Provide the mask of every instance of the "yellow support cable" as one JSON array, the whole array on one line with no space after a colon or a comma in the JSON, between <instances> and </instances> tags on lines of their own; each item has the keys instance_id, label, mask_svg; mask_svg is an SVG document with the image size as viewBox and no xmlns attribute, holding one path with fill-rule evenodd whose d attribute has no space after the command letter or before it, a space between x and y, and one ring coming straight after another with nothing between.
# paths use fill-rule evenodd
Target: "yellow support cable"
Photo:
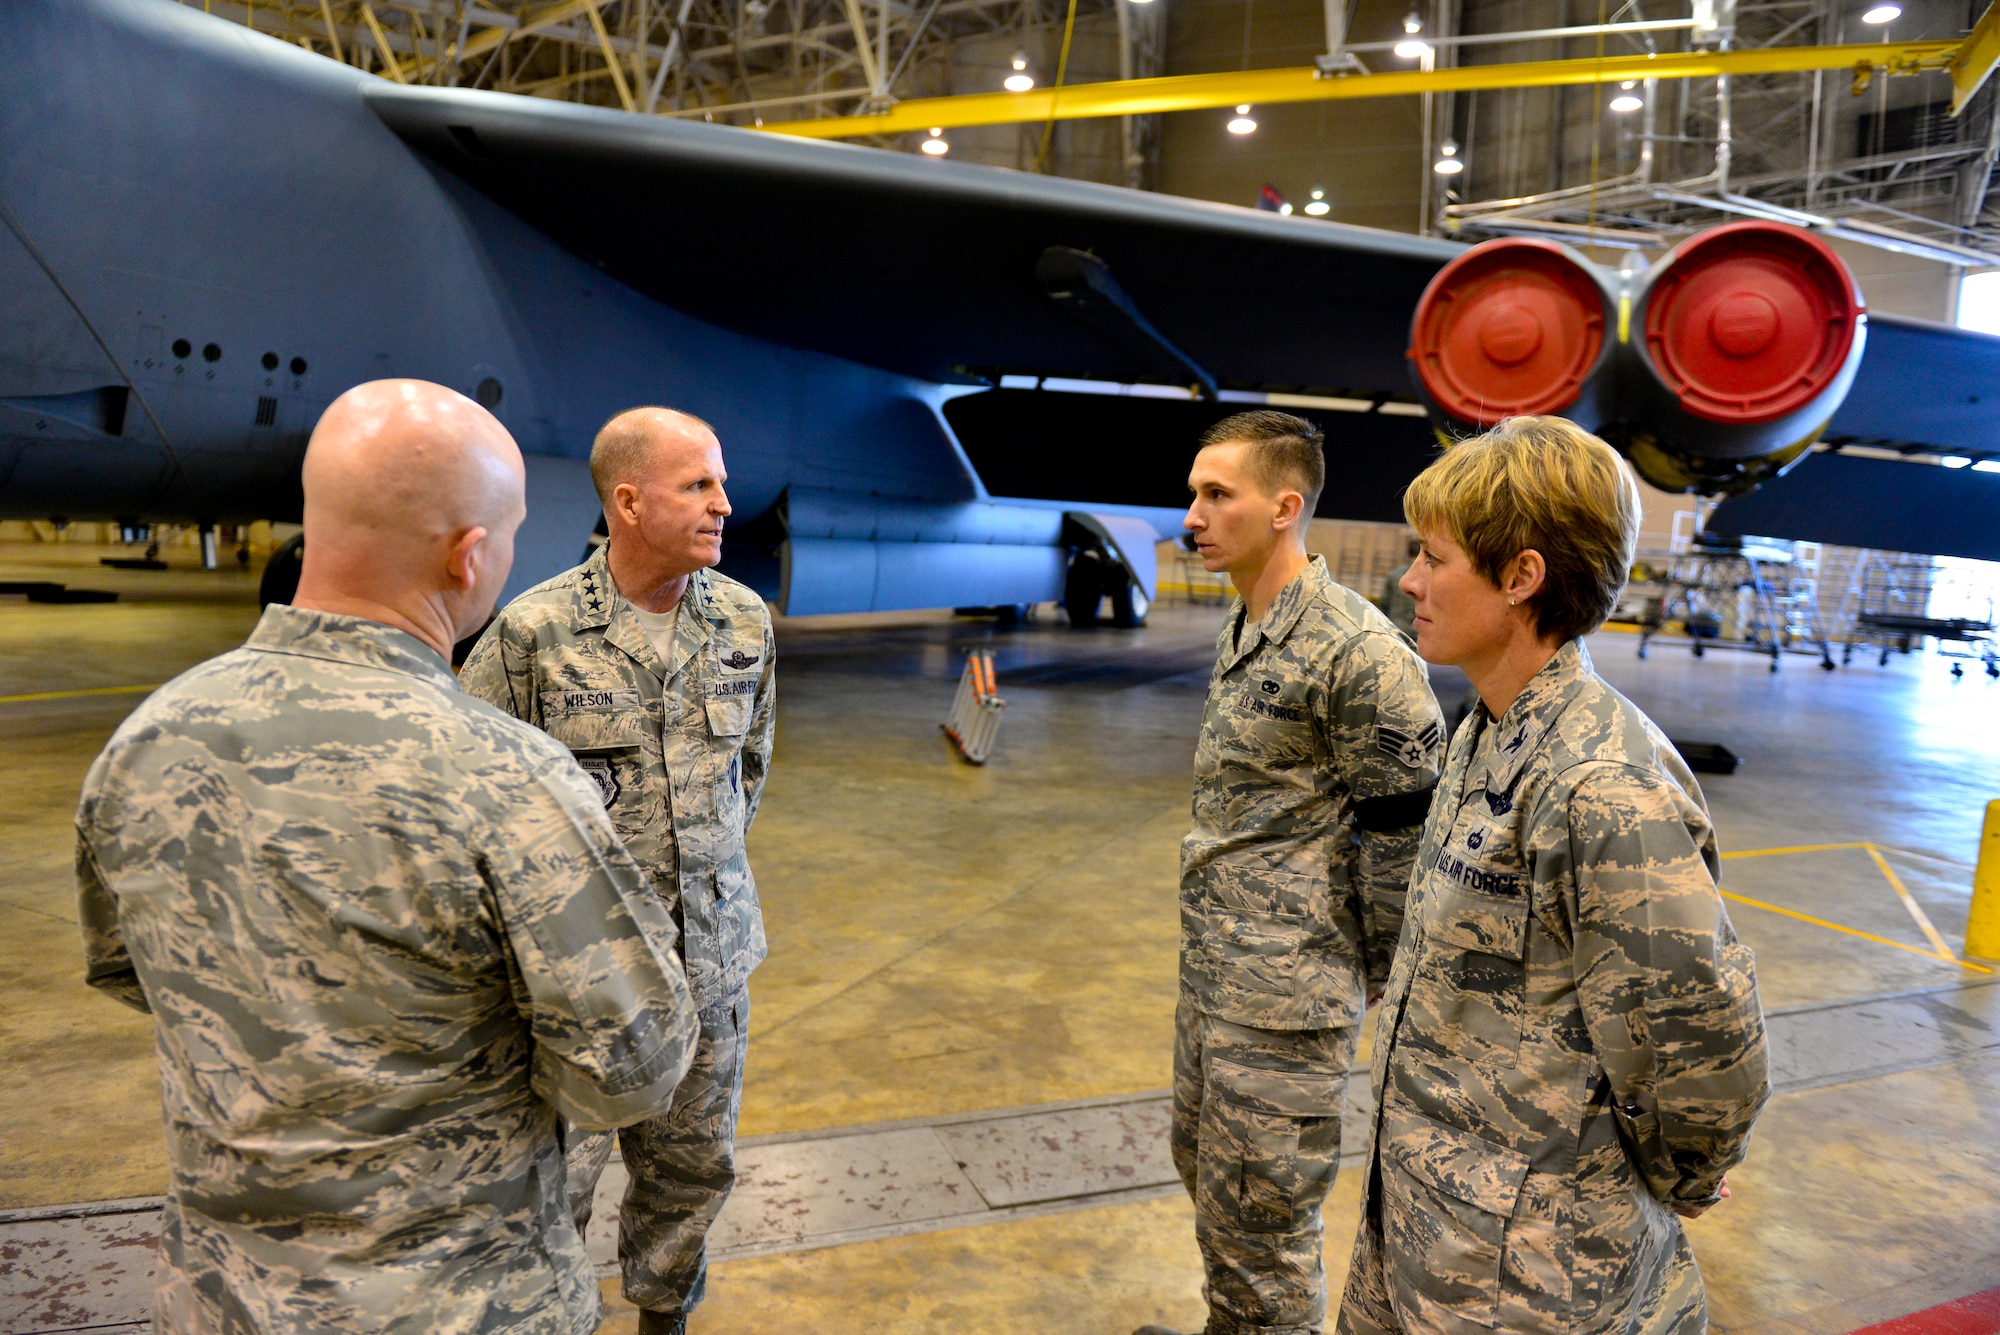
<instances>
[{"instance_id":1,"label":"yellow support cable","mask_svg":"<svg viewBox=\"0 0 2000 1335\"><path fill-rule=\"evenodd\" d=\"M335 22L331 10L329 0L320 0L320 9L334 54L334 58L341 63L346 63L346 59Z\"/></svg>"},{"instance_id":2,"label":"yellow support cable","mask_svg":"<svg viewBox=\"0 0 2000 1335\"><path fill-rule=\"evenodd\" d=\"M637 104L625 78L619 59L612 46L610 37L595 0L586 0L586 13L594 30L624 111L637 112Z\"/></svg>"},{"instance_id":3,"label":"yellow support cable","mask_svg":"<svg viewBox=\"0 0 2000 1335\"><path fill-rule=\"evenodd\" d=\"M380 54L391 78L398 84L404 84L408 82L393 51L389 45L385 34L370 5L365 0L360 9L365 21L372 33Z\"/></svg>"},{"instance_id":4,"label":"yellow support cable","mask_svg":"<svg viewBox=\"0 0 2000 1335\"><path fill-rule=\"evenodd\" d=\"M1058 90L1043 87L1024 93L975 94L903 101L878 114L767 123L763 131L812 138L890 135L934 127L952 128L1222 108L1242 103L1264 104L1402 96L1424 93L1611 83L1631 79L1674 79L1863 68L1904 75L1926 69L1944 70L1962 51L1962 43L1946 41L1900 42L1635 55L1414 70L1323 78L1311 67L1174 76L1072 85Z\"/></svg>"}]
</instances>

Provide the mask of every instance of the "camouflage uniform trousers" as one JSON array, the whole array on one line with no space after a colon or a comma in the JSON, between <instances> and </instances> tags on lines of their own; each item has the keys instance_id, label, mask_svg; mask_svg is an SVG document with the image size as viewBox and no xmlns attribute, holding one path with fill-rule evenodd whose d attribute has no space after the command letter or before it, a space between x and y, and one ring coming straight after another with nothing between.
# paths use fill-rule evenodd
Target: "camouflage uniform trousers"
<instances>
[{"instance_id":1,"label":"camouflage uniform trousers","mask_svg":"<svg viewBox=\"0 0 2000 1335\"><path fill-rule=\"evenodd\" d=\"M616 1140L630 1180L620 1204L618 1253L625 1299L646 1310L689 1312L699 1304L706 1290L706 1237L735 1183L734 1147L746 1057L749 995L745 986L732 997L699 1012L699 1040L693 1061L665 1114L612 1131L580 1133L570 1128L566 1162L569 1203L579 1236L586 1233L596 1187Z\"/></svg>"},{"instance_id":2,"label":"camouflage uniform trousers","mask_svg":"<svg viewBox=\"0 0 2000 1335\"><path fill-rule=\"evenodd\" d=\"M1241 1332L1320 1335L1327 1307L1321 1207L1335 1178L1340 1154L1342 1097L1358 1040L1356 1029L1268 1030L1236 1025L1203 1012L1184 990L1177 1008L1171 1146L1175 1166L1195 1205L1197 1242L1204 1262L1209 1317L1205 1335L1237 1335Z\"/></svg>"}]
</instances>

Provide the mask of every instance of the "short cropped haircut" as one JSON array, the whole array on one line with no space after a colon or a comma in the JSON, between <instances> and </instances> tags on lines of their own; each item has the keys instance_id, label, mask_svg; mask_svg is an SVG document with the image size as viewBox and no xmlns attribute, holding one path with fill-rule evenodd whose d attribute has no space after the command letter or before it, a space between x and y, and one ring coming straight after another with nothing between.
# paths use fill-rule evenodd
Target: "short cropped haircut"
<instances>
[{"instance_id":1,"label":"short cropped haircut","mask_svg":"<svg viewBox=\"0 0 2000 1335\"><path fill-rule=\"evenodd\" d=\"M1297 490L1303 498L1303 519L1311 520L1325 481L1323 434L1315 424L1294 415L1270 410L1257 410L1234 415L1210 427L1200 439L1200 448L1239 442L1250 445L1246 458L1259 484L1271 493L1286 488Z\"/></svg>"},{"instance_id":2,"label":"short cropped haircut","mask_svg":"<svg viewBox=\"0 0 2000 1335\"><path fill-rule=\"evenodd\" d=\"M1509 418L1483 434L1453 444L1406 489L1403 512L1419 533L1444 532L1465 551L1474 569L1497 588L1503 567L1523 550L1539 551L1547 568L1543 589L1532 600L1539 635L1572 639L1597 629L1611 612L1628 578L1640 523L1641 497L1628 466L1607 443L1564 418L1546 416Z\"/></svg>"},{"instance_id":3,"label":"short cropped haircut","mask_svg":"<svg viewBox=\"0 0 2000 1335\"><path fill-rule=\"evenodd\" d=\"M643 464L654 438L654 428L646 414L666 413L714 433L713 427L702 419L680 410L648 405L622 411L606 421L593 442L589 463L593 484L602 504L609 508L612 493L618 484L628 481Z\"/></svg>"}]
</instances>

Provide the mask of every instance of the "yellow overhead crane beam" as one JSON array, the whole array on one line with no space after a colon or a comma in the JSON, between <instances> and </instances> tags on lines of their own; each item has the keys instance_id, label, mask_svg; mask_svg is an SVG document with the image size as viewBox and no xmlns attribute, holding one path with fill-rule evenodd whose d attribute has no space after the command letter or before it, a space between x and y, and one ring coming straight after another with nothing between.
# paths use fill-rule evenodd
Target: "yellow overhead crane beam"
<instances>
[{"instance_id":1,"label":"yellow overhead crane beam","mask_svg":"<svg viewBox=\"0 0 2000 1335\"><path fill-rule=\"evenodd\" d=\"M1995 2L1965 41L1922 41L1611 56L1322 77L1314 67L1175 76L1081 84L1067 87L906 100L875 114L764 124L763 131L807 138L838 138L951 128L1262 105L1526 87L1597 84L1650 78L1671 79L1851 69L1862 84L1878 70L1893 75L1949 69L1955 86L1954 113L2000 60L2000 0Z\"/></svg>"}]
</instances>

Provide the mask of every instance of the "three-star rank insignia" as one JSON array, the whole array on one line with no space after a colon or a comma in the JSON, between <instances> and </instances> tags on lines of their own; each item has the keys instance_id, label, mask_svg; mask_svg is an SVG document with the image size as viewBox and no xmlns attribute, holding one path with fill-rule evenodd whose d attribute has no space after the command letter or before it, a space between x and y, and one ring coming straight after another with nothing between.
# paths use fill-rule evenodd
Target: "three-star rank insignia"
<instances>
[{"instance_id":1,"label":"three-star rank insignia","mask_svg":"<svg viewBox=\"0 0 2000 1335\"><path fill-rule=\"evenodd\" d=\"M1433 721L1413 735L1385 725L1378 725L1376 729L1376 749L1381 753L1412 769L1421 768L1425 765L1441 737L1440 725Z\"/></svg>"}]
</instances>

